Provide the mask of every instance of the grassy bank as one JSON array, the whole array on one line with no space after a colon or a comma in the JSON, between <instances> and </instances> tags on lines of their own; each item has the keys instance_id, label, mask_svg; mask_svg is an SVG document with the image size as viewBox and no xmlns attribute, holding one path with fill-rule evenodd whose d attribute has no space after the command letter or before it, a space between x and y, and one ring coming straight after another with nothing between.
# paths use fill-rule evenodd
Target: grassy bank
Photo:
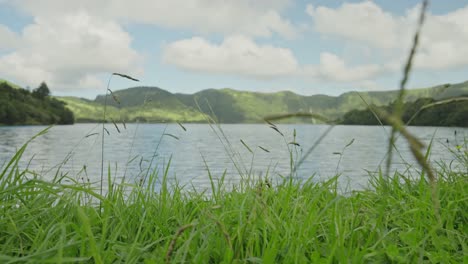
<instances>
[{"instance_id":1,"label":"grassy bank","mask_svg":"<svg viewBox=\"0 0 468 264\"><path fill-rule=\"evenodd\" d=\"M245 181L233 191L223 191L222 182L212 181L212 195L208 196L169 184L166 175L151 174L145 186L117 184L107 187L110 191L102 197L98 188L57 175L55 181L44 181L33 172L18 167L18 162L27 144L0 171L0 263L67 263L71 262L86 263L335 263L468 263L468 257L468 155L466 151L456 152L463 172L452 171L447 165L438 170L439 180L436 187L440 204L439 217L432 197L433 186L422 177L415 181L408 180L408 175L396 174L391 180L377 177L372 180L372 190L356 192L347 196L339 195L336 178L320 183L287 181L274 185L264 182ZM153 189L157 185L161 186L160 191Z\"/></svg>"}]
</instances>

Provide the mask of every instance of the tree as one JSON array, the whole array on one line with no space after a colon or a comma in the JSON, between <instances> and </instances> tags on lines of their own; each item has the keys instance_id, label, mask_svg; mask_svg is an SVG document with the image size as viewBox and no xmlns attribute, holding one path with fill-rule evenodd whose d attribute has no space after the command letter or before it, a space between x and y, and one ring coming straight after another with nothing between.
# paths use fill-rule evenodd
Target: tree
<instances>
[{"instance_id":1,"label":"tree","mask_svg":"<svg viewBox=\"0 0 468 264\"><path fill-rule=\"evenodd\" d=\"M19 105L16 106L10 102L6 104L6 110L4 123L10 125L16 124L20 124L26 121L27 117L26 113L24 112L22 107Z\"/></svg>"},{"instance_id":2,"label":"tree","mask_svg":"<svg viewBox=\"0 0 468 264\"><path fill-rule=\"evenodd\" d=\"M50 95L50 91L46 83L44 82L42 82L38 88L34 89L32 93L34 97L41 99L43 99L48 96Z\"/></svg>"}]
</instances>

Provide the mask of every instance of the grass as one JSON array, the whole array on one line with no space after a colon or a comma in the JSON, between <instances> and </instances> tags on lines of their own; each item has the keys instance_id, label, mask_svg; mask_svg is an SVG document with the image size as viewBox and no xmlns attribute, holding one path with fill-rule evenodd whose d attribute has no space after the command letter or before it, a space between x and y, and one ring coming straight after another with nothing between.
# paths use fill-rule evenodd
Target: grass
<instances>
[{"instance_id":1,"label":"grass","mask_svg":"<svg viewBox=\"0 0 468 264\"><path fill-rule=\"evenodd\" d=\"M313 181L299 182L288 180L272 186L263 182L245 179L242 184L230 191L224 191L222 182L212 181L212 195L191 191L168 181L167 169L162 176L154 172L148 177L146 186L110 183L107 194L101 195L98 187L87 183L80 183L58 173L54 181L43 181L36 173L18 168L18 162L26 149L27 143L0 172L0 263L182 263L434 263L466 263L468 254L468 151L453 150L463 167L453 171L449 166L441 166L438 172L439 180L437 187L440 200L440 220L435 216L431 185L422 174L414 181L407 175L396 174L390 178L377 176L372 179L372 190L359 191L343 197L337 190L337 178L317 183Z\"/></svg>"}]
</instances>

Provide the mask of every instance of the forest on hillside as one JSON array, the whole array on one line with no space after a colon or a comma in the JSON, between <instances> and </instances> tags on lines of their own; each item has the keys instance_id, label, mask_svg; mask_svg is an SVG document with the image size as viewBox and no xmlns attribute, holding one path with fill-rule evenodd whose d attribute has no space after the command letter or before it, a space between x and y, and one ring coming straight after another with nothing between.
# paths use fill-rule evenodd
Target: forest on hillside
<instances>
[{"instance_id":1,"label":"forest on hillside","mask_svg":"<svg viewBox=\"0 0 468 264\"><path fill-rule=\"evenodd\" d=\"M439 102L431 98L421 98L413 102L407 102L404 106L404 112L402 120L409 125L420 126L447 126L468 127L468 101L464 100L448 100L445 102ZM341 124L352 125L378 125L382 124L387 125L383 120L378 120L375 114L375 109L384 110L391 113L394 108L394 103L384 106L378 106L372 105L366 109L362 110L353 110L346 113L340 121Z\"/></svg>"},{"instance_id":2,"label":"forest on hillside","mask_svg":"<svg viewBox=\"0 0 468 264\"><path fill-rule=\"evenodd\" d=\"M43 82L39 87L31 91L25 89L14 87L10 84L6 82L0 82L0 125L37 125L60 124L73 124L74 118L73 112L66 108L64 103L50 96L50 91L46 83Z\"/></svg>"}]
</instances>

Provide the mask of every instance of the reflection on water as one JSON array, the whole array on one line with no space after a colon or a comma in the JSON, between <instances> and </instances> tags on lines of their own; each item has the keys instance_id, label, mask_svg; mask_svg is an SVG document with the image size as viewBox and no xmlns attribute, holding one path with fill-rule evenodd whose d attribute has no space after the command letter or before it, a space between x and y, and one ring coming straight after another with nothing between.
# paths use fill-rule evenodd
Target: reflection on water
<instances>
[{"instance_id":1,"label":"reflection on water","mask_svg":"<svg viewBox=\"0 0 468 264\"><path fill-rule=\"evenodd\" d=\"M226 172L227 185L236 183L240 178L250 175L277 178L290 175L291 168L290 153L296 162L328 128L323 125L278 125L284 137L266 125L250 124L221 125L222 131L204 124L186 124L187 132L176 124L127 124L127 129L121 128L119 134L110 123L107 127L110 133L105 139L105 172L109 166L114 176L132 181L138 180L146 175L149 167L162 173L170 161L169 176L178 180L182 185L191 184L196 188L209 188L208 168L215 178L219 178ZM375 171L384 166L387 149L389 128L361 126L337 126L332 130L298 169L295 177L306 178L314 176L316 180L329 178L339 173L342 185L354 189L366 186L368 179L368 171ZM100 178L101 162L101 126L96 124L79 124L70 126L55 126L46 134L36 139L31 143L22 159L22 166L28 166L46 177L52 177L60 167L60 172L80 180L96 181ZM410 127L410 131L427 143L434 139L432 149L431 160L453 160L453 155L446 149L462 143L468 129L458 128ZM8 161L19 147L45 127L35 126L0 127L0 166ZM393 158L393 169L406 170L408 164L415 164L405 140L397 140L398 151ZM297 132L296 141L300 146L292 145L294 128ZM241 138L253 153L240 142ZM345 148L353 139L353 143Z\"/></svg>"}]
</instances>

